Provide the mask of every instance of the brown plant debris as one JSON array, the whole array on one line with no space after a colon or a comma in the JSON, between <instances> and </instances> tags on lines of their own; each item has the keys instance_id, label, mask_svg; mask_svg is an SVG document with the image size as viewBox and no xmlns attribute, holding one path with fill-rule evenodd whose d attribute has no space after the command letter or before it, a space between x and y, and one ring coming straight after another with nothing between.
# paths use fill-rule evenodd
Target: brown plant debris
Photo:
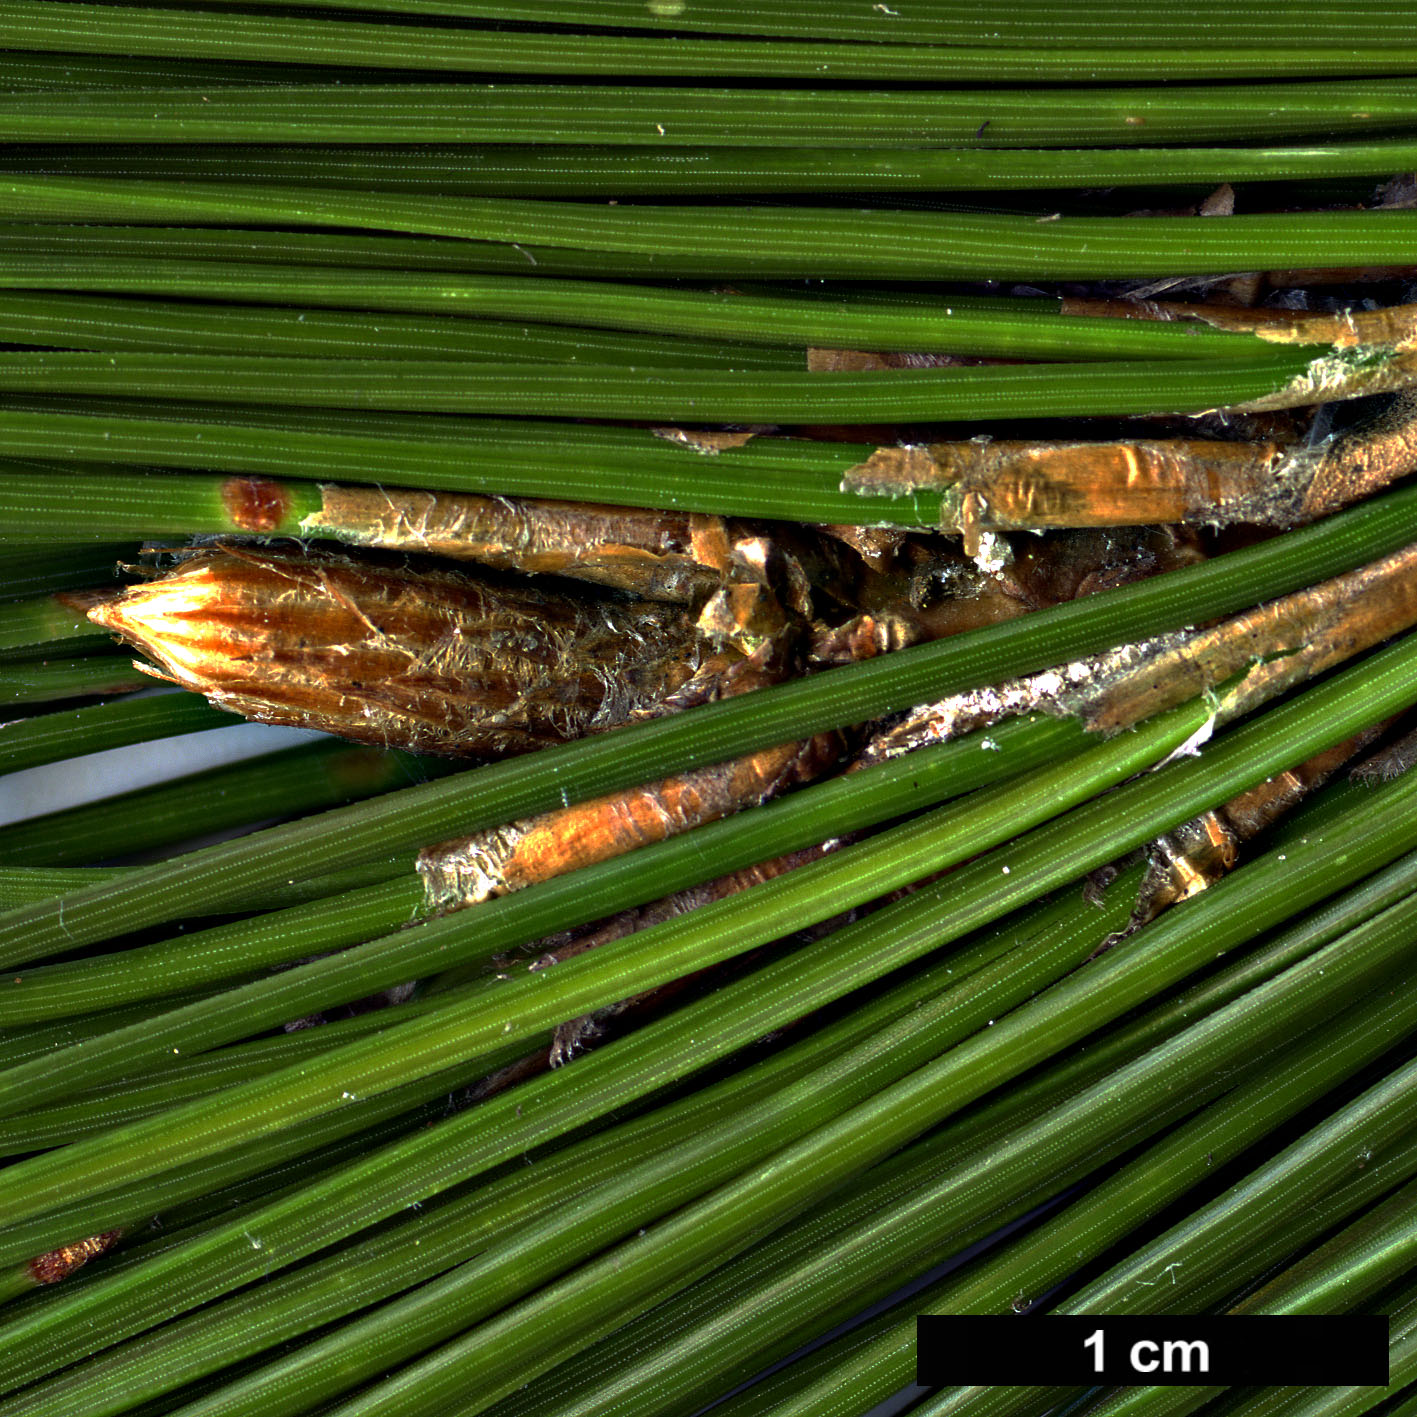
<instances>
[{"instance_id":1,"label":"brown plant debris","mask_svg":"<svg viewBox=\"0 0 1417 1417\"><path fill-rule=\"evenodd\" d=\"M1353 769L1350 775L1355 781L1371 783L1393 780L1403 775L1417 764L1417 727L1380 748Z\"/></svg>"},{"instance_id":2,"label":"brown plant debris","mask_svg":"<svg viewBox=\"0 0 1417 1417\"><path fill-rule=\"evenodd\" d=\"M540 1046L530 1053L477 1081L450 1099L453 1109L460 1111L482 1103L510 1089L545 1073L550 1065L550 1046Z\"/></svg>"},{"instance_id":3,"label":"brown plant debris","mask_svg":"<svg viewBox=\"0 0 1417 1417\"><path fill-rule=\"evenodd\" d=\"M1006 565L990 572L961 555L957 547L943 537L906 536L888 570L861 569L848 600L857 612L841 623L816 626L807 651L809 664L840 664L997 623L1040 609L1198 562L1204 556L1193 534L1182 529L1160 526L1064 530L1021 540Z\"/></svg>"},{"instance_id":4,"label":"brown plant debris","mask_svg":"<svg viewBox=\"0 0 1417 1417\"><path fill-rule=\"evenodd\" d=\"M689 448L704 455L711 456L745 446L759 433L756 429L734 431L728 430L702 430L671 427L654 427L650 431L657 437Z\"/></svg>"},{"instance_id":5,"label":"brown plant debris","mask_svg":"<svg viewBox=\"0 0 1417 1417\"><path fill-rule=\"evenodd\" d=\"M921 489L942 492L942 526L962 533L967 555L977 555L987 534L1011 530L1166 523L1222 525L1243 522L1287 528L1323 516L1370 495L1417 466L1417 393L1405 390L1375 418L1314 444L1238 443L1204 439L1134 440L1094 443L974 439L969 441L879 448L845 474L841 487L866 495L901 495ZM1314 402L1327 396L1316 388Z\"/></svg>"},{"instance_id":6,"label":"brown plant debris","mask_svg":"<svg viewBox=\"0 0 1417 1417\"><path fill-rule=\"evenodd\" d=\"M95 1235L45 1253L30 1260L27 1267L31 1278L38 1284L48 1285L60 1282L92 1260L110 1252L119 1242L124 1232L117 1229Z\"/></svg>"},{"instance_id":7,"label":"brown plant debris","mask_svg":"<svg viewBox=\"0 0 1417 1417\"><path fill-rule=\"evenodd\" d=\"M1140 888L1136 906L1124 934L1133 932L1175 903L1189 898L1216 883L1237 863L1241 847L1282 818L1374 740L1382 730L1380 726L1369 729L1253 787L1215 809L1206 812L1157 839L1148 848L1148 868Z\"/></svg>"},{"instance_id":8,"label":"brown plant debris","mask_svg":"<svg viewBox=\"0 0 1417 1417\"><path fill-rule=\"evenodd\" d=\"M880 573L889 572L906 541L907 533L900 528L845 525L824 525L818 529L825 535L848 546L857 553L870 570Z\"/></svg>"},{"instance_id":9,"label":"brown plant debris","mask_svg":"<svg viewBox=\"0 0 1417 1417\"><path fill-rule=\"evenodd\" d=\"M397 489L323 486L321 510L304 518L300 528L310 536L335 538L351 544L473 560L495 569L573 577L659 600L687 603L711 593L718 585L728 556L729 537L721 517L560 501Z\"/></svg>"},{"instance_id":10,"label":"brown plant debris","mask_svg":"<svg viewBox=\"0 0 1417 1417\"><path fill-rule=\"evenodd\" d=\"M867 351L847 349L810 347L807 351L807 368L809 372L830 373L850 373L900 369L939 368L999 362L957 356L946 353L922 353Z\"/></svg>"},{"instance_id":11,"label":"brown plant debris","mask_svg":"<svg viewBox=\"0 0 1417 1417\"><path fill-rule=\"evenodd\" d=\"M729 874L617 915L589 930L553 941L528 967L536 972L672 919L775 878L828 855L844 843L834 839ZM557 1026L550 1051L551 1067L564 1065L601 1036L611 1021L657 1006L682 991L707 971L699 971Z\"/></svg>"},{"instance_id":12,"label":"brown plant debris","mask_svg":"<svg viewBox=\"0 0 1417 1417\"><path fill-rule=\"evenodd\" d=\"M861 613L839 626L823 629L814 635L808 653L808 662L815 667L842 665L892 652L918 642L919 636L915 626L903 617L888 613L883 614Z\"/></svg>"},{"instance_id":13,"label":"brown plant debris","mask_svg":"<svg viewBox=\"0 0 1417 1417\"><path fill-rule=\"evenodd\" d=\"M1378 188L1370 205L1374 209L1417 209L1417 173L1409 172L1400 174Z\"/></svg>"},{"instance_id":14,"label":"brown plant debris","mask_svg":"<svg viewBox=\"0 0 1417 1417\"><path fill-rule=\"evenodd\" d=\"M502 585L468 573L412 571L375 566L343 556L305 551L289 553L218 546L194 550L174 570L115 595L90 611L90 618L139 647L161 667L140 669L206 695L214 705L259 721L316 728L358 741L451 755L516 753L609 727L660 708L677 695L708 697L713 689L694 680L700 670L713 677L731 668L730 655L705 662L693 619L679 607Z\"/></svg>"}]
</instances>

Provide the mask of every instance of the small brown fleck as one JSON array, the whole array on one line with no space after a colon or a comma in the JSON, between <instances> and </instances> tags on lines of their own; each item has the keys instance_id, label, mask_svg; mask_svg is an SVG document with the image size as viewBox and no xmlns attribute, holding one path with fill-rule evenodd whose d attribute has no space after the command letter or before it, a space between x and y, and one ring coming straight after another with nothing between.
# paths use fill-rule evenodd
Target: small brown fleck
<instances>
[{"instance_id":1,"label":"small brown fleck","mask_svg":"<svg viewBox=\"0 0 1417 1417\"><path fill-rule=\"evenodd\" d=\"M1235 214L1235 191L1229 183L1223 183L1202 201L1198 209L1198 216L1228 216Z\"/></svg>"},{"instance_id":2,"label":"small brown fleck","mask_svg":"<svg viewBox=\"0 0 1417 1417\"><path fill-rule=\"evenodd\" d=\"M36 1284L54 1284L66 1278L89 1261L111 1251L122 1237L122 1230L111 1230L37 1256L29 1262L29 1271Z\"/></svg>"},{"instance_id":3,"label":"small brown fleck","mask_svg":"<svg viewBox=\"0 0 1417 1417\"><path fill-rule=\"evenodd\" d=\"M735 431L723 430L694 430L671 427L654 427L649 431L657 437L692 449L702 454L713 456L745 446L757 435L757 431L752 429Z\"/></svg>"},{"instance_id":4,"label":"small brown fleck","mask_svg":"<svg viewBox=\"0 0 1417 1417\"><path fill-rule=\"evenodd\" d=\"M289 515L290 503L289 495L279 483L259 477L235 477L226 479L222 486L222 500L234 529L258 534L276 532Z\"/></svg>"}]
</instances>

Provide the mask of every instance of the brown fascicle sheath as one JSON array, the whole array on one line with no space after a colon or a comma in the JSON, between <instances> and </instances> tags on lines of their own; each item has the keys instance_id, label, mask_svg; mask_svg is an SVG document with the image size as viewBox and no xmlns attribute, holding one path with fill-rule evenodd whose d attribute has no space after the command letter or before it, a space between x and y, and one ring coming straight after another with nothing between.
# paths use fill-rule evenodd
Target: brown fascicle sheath
<instances>
[{"instance_id":1,"label":"brown fascicle sheath","mask_svg":"<svg viewBox=\"0 0 1417 1417\"><path fill-rule=\"evenodd\" d=\"M1404 389L1374 420L1312 445L1182 438L1122 440L1096 443L974 439L968 441L881 447L843 475L842 489L872 495L901 495L921 489L942 492L942 526L962 533L968 555L977 554L983 532L1157 524L1255 524L1290 527L1327 515L1376 492L1417 464L1417 393ZM1323 399L1323 361L1314 361L1315 403Z\"/></svg>"},{"instance_id":2,"label":"brown fascicle sheath","mask_svg":"<svg viewBox=\"0 0 1417 1417\"><path fill-rule=\"evenodd\" d=\"M1304 680L1417 624L1417 547L1416 543L1368 565L1278 599L1196 633L1175 632L1018 679L957 694L912 711L901 723L874 739L863 758L874 762L956 737L1019 713L1034 711L1077 716L1088 730L1111 734L1199 695L1216 692L1214 725L1228 721Z\"/></svg>"},{"instance_id":3,"label":"brown fascicle sheath","mask_svg":"<svg viewBox=\"0 0 1417 1417\"><path fill-rule=\"evenodd\" d=\"M710 594L720 582L719 558L729 542L720 517L560 501L400 489L324 486L320 512L305 517L300 525L305 535L331 537L349 544L437 555L523 573L553 574L597 583L656 600L687 603Z\"/></svg>"},{"instance_id":4,"label":"brown fascicle sheath","mask_svg":"<svg viewBox=\"0 0 1417 1417\"><path fill-rule=\"evenodd\" d=\"M1376 738L1385 725L1377 725L1259 784L1218 807L1192 819L1154 841L1148 849L1150 859L1128 930L1137 929L1173 904L1209 888L1230 871L1239 859L1240 847L1280 820Z\"/></svg>"},{"instance_id":5,"label":"brown fascicle sheath","mask_svg":"<svg viewBox=\"0 0 1417 1417\"><path fill-rule=\"evenodd\" d=\"M836 850L842 842L833 839L729 874L612 917L602 925L553 944L533 961L529 968L537 971L744 891L800 868ZM551 1066L563 1065L600 1036L608 1021L657 1007L714 970L701 971L563 1023L555 1029L548 1060Z\"/></svg>"},{"instance_id":6,"label":"brown fascicle sheath","mask_svg":"<svg viewBox=\"0 0 1417 1417\"><path fill-rule=\"evenodd\" d=\"M1203 439L1144 440L1089 443L982 440L880 448L844 475L842 488L862 493L899 495L924 488L943 491L942 523L964 534L966 554L976 555L983 531L1188 523L1232 519L1229 509L1253 501L1257 490L1269 484L1286 451L1276 443L1231 443Z\"/></svg>"},{"instance_id":7,"label":"brown fascicle sheath","mask_svg":"<svg viewBox=\"0 0 1417 1417\"><path fill-rule=\"evenodd\" d=\"M1241 307L1214 303L1191 303L1179 301L1067 298L1060 303L1060 315L1166 321L1194 320L1218 329L1249 334L1272 343L1325 345L1342 349L1363 345L1401 351L1417 348L1417 305L1409 304L1370 310L1350 310L1334 313L1315 311Z\"/></svg>"},{"instance_id":8,"label":"brown fascicle sheath","mask_svg":"<svg viewBox=\"0 0 1417 1417\"><path fill-rule=\"evenodd\" d=\"M768 749L732 761L602 797L424 849L417 862L432 908L444 910L461 908L636 849L760 803L783 790L818 775L833 763L838 749L832 734Z\"/></svg>"}]
</instances>

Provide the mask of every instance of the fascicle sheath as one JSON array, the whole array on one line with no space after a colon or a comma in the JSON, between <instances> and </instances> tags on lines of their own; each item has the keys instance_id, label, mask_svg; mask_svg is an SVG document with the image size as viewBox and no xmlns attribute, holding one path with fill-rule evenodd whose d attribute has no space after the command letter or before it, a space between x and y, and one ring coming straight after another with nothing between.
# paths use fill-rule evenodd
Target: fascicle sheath
<instances>
[{"instance_id":1,"label":"fascicle sheath","mask_svg":"<svg viewBox=\"0 0 1417 1417\"><path fill-rule=\"evenodd\" d=\"M719 571L706 563L699 547L720 520L688 513L602 506L588 503L396 489L324 486L320 510L304 518L301 529L308 535L329 536L351 544L431 554L517 572L560 575L593 582L661 601L686 602L711 593L719 584Z\"/></svg>"},{"instance_id":2,"label":"fascicle sheath","mask_svg":"<svg viewBox=\"0 0 1417 1417\"><path fill-rule=\"evenodd\" d=\"M977 438L965 441L881 447L843 475L842 489L866 495L898 495L925 490L942 492L942 525L963 534L967 552L976 554L982 534L993 531L1162 524L1225 525L1243 522L1288 527L1329 514L1376 492L1409 470L1417 456L1417 396L1404 388L1382 415L1317 443L1243 442L1182 438L1085 443ZM1367 376L1363 351L1314 361L1302 379L1309 403L1353 395ZM1260 400L1233 411L1257 410L1288 405Z\"/></svg>"},{"instance_id":3,"label":"fascicle sheath","mask_svg":"<svg viewBox=\"0 0 1417 1417\"><path fill-rule=\"evenodd\" d=\"M813 778L834 759L833 734L763 751L726 763L617 793L424 849L416 862L432 907L441 910L462 908L674 836L695 826L721 818L740 808L759 804L787 786Z\"/></svg>"}]
</instances>

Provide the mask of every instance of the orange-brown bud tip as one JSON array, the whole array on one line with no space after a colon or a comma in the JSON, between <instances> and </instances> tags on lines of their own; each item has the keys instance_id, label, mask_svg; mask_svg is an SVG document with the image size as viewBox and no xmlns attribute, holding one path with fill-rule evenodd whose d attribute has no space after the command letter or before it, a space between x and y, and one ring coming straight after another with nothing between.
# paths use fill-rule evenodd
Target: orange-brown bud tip
<instances>
[{"instance_id":1,"label":"orange-brown bud tip","mask_svg":"<svg viewBox=\"0 0 1417 1417\"><path fill-rule=\"evenodd\" d=\"M169 577L137 585L88 609L88 618L138 647L161 664L174 681L201 691L207 687L202 665L214 654L225 653L227 648L222 628L222 592L209 566L194 563Z\"/></svg>"}]
</instances>

